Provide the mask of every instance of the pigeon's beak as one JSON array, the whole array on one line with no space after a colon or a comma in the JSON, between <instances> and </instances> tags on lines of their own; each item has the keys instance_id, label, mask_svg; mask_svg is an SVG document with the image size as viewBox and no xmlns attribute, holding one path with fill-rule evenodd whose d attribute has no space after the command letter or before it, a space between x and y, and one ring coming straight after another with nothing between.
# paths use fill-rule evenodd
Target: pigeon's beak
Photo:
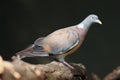
<instances>
[{"instance_id":1,"label":"pigeon's beak","mask_svg":"<svg viewBox=\"0 0 120 80\"><path fill-rule=\"evenodd\" d=\"M98 22L96 23L102 24L102 23L99 19L95 21Z\"/></svg>"}]
</instances>

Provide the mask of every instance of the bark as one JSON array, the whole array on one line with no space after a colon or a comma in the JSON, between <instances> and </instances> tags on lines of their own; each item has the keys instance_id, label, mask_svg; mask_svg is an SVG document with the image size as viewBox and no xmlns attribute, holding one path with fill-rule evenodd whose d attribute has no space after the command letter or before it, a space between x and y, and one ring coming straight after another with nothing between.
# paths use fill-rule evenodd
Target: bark
<instances>
[{"instance_id":1,"label":"bark","mask_svg":"<svg viewBox=\"0 0 120 80\"><path fill-rule=\"evenodd\" d=\"M114 70L105 77L104 80L120 80L120 66Z\"/></svg>"},{"instance_id":2,"label":"bark","mask_svg":"<svg viewBox=\"0 0 120 80\"><path fill-rule=\"evenodd\" d=\"M86 72L85 66L81 64L75 64L73 63L71 64L75 69L72 70L67 67L61 63L54 61L50 63L46 64L40 64L36 65L30 64L16 58L14 58L14 60L10 62L6 61L3 60L1 56L0 58L0 80L88 80Z\"/></svg>"},{"instance_id":3,"label":"bark","mask_svg":"<svg viewBox=\"0 0 120 80\"><path fill-rule=\"evenodd\" d=\"M40 64L34 65L23 61L18 59L15 56L11 62L3 60L1 56L0 57L0 80L88 80L88 78L85 66L83 64L79 64L71 63L71 64L74 68L75 69L71 69L62 64L62 63L54 61L50 63L46 64ZM120 67L118 67L106 76L105 77L103 80L120 80ZM96 74L92 74L92 80L101 80Z\"/></svg>"},{"instance_id":4,"label":"bark","mask_svg":"<svg viewBox=\"0 0 120 80\"><path fill-rule=\"evenodd\" d=\"M120 66L118 67L112 71L112 72L107 74L102 80L116 80L120 80ZM101 80L96 74L93 74L92 76L92 80Z\"/></svg>"}]
</instances>

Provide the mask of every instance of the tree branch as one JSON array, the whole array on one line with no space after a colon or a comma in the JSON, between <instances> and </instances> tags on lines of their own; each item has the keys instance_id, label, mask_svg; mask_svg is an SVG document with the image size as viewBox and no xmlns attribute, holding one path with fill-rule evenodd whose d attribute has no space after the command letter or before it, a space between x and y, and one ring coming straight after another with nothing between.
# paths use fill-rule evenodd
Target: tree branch
<instances>
[{"instance_id":1,"label":"tree branch","mask_svg":"<svg viewBox=\"0 0 120 80\"><path fill-rule=\"evenodd\" d=\"M14 56L13 61L9 62L8 61L4 61L0 55L0 80L88 80L87 72L86 71L85 66L81 64L77 64L73 63L71 64L74 68L74 70L72 70L67 67L61 63L54 61L50 63L46 64L40 64L36 65L30 64L21 60L20 60L15 57ZM103 80L120 80L120 67L116 68L118 69L113 70L113 72L109 73ZM96 74L93 74L92 76L92 80L101 80Z\"/></svg>"},{"instance_id":2,"label":"tree branch","mask_svg":"<svg viewBox=\"0 0 120 80\"><path fill-rule=\"evenodd\" d=\"M105 80L120 80L120 67L117 68L107 75L104 79Z\"/></svg>"},{"instance_id":3,"label":"tree branch","mask_svg":"<svg viewBox=\"0 0 120 80\"><path fill-rule=\"evenodd\" d=\"M48 64L43 65L41 64L36 65L30 64L16 58L13 58L15 59L11 62L5 61L4 62L1 56L0 58L0 80L88 80L87 77L86 70L84 66L85 65L79 64L70 64L76 69L72 70L70 69L61 63L54 61Z\"/></svg>"}]
</instances>

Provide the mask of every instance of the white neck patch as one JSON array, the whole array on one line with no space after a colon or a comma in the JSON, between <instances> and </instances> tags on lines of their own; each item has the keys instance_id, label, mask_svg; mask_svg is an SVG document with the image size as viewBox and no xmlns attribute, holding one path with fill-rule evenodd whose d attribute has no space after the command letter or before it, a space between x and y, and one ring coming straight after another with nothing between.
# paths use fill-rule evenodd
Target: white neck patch
<instances>
[{"instance_id":1,"label":"white neck patch","mask_svg":"<svg viewBox=\"0 0 120 80\"><path fill-rule=\"evenodd\" d=\"M77 26L78 28L82 28L83 29L84 28L84 24L80 23L82 24L78 24Z\"/></svg>"}]
</instances>

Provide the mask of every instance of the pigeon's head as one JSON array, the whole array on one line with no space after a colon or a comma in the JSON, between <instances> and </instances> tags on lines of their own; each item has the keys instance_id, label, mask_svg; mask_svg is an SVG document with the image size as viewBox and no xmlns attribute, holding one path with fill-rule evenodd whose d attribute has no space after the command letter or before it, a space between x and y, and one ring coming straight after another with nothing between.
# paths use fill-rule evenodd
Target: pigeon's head
<instances>
[{"instance_id":1,"label":"pigeon's head","mask_svg":"<svg viewBox=\"0 0 120 80\"><path fill-rule=\"evenodd\" d=\"M99 19L97 15L92 14L88 16L87 16L82 22L77 25L78 28L83 28L87 29L92 25L90 24L97 23L102 24L102 23Z\"/></svg>"},{"instance_id":2,"label":"pigeon's head","mask_svg":"<svg viewBox=\"0 0 120 80\"><path fill-rule=\"evenodd\" d=\"M102 23L99 19L97 15L92 14L90 15L86 18L87 23L88 22L93 23L97 23L102 24Z\"/></svg>"}]
</instances>

